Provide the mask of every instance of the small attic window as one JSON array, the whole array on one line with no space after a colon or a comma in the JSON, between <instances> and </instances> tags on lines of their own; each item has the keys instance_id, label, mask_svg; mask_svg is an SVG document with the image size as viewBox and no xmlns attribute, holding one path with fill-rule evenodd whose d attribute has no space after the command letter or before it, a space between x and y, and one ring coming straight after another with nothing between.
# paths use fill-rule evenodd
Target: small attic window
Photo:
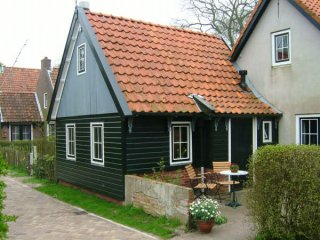
<instances>
[{"instance_id":1,"label":"small attic window","mask_svg":"<svg viewBox=\"0 0 320 240\"><path fill-rule=\"evenodd\" d=\"M273 50L272 57L272 65L275 66L287 64L291 64L291 51L290 34L290 30L287 30L278 32L272 34L272 52Z\"/></svg>"},{"instance_id":2,"label":"small attic window","mask_svg":"<svg viewBox=\"0 0 320 240\"><path fill-rule=\"evenodd\" d=\"M77 73L78 75L82 74L86 72L86 44L84 43L80 45L79 45L77 49Z\"/></svg>"}]
</instances>

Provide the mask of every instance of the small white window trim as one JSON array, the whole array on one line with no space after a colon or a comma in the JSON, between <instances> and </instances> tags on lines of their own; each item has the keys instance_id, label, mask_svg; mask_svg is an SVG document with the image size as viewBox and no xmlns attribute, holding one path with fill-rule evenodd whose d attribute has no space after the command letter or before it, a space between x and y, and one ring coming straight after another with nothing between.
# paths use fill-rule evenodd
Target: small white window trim
<instances>
[{"instance_id":1,"label":"small white window trim","mask_svg":"<svg viewBox=\"0 0 320 240\"><path fill-rule=\"evenodd\" d=\"M301 143L301 121L302 119L305 120L309 119L320 118L320 114L303 114L301 115L296 115L296 144L300 145ZM318 132L319 134L319 130L318 128ZM319 141L318 144L319 146Z\"/></svg>"},{"instance_id":2,"label":"small white window trim","mask_svg":"<svg viewBox=\"0 0 320 240\"><path fill-rule=\"evenodd\" d=\"M95 165L104 166L104 124L101 122L93 122L91 123L90 124L90 146L91 152L91 164ZM102 154L102 159L95 159L94 156L94 146L93 142L94 138L93 133L94 135L93 127L95 127L97 126L101 127L101 134Z\"/></svg>"},{"instance_id":3,"label":"small white window trim","mask_svg":"<svg viewBox=\"0 0 320 240\"><path fill-rule=\"evenodd\" d=\"M191 123L189 122L172 122L170 126L169 133L170 142L169 140L170 148L170 164L171 166L184 165L191 163L192 163L192 136ZM189 132L188 137L189 135L189 158L184 161L183 160L183 159L177 161L173 161L173 149L172 142L173 144L172 133L172 128L175 126L182 126L182 125L186 126L187 125Z\"/></svg>"},{"instance_id":4,"label":"small white window trim","mask_svg":"<svg viewBox=\"0 0 320 240\"><path fill-rule=\"evenodd\" d=\"M76 159L76 128L75 124L66 124L65 135L66 133L66 159L75 161ZM73 129L74 133L74 155L69 154L69 129Z\"/></svg>"},{"instance_id":5,"label":"small white window trim","mask_svg":"<svg viewBox=\"0 0 320 240\"><path fill-rule=\"evenodd\" d=\"M272 121L263 121L262 124L262 142L265 143L272 143ZM264 138L265 134L266 134L265 129L265 125L269 125L269 130L268 134L269 138L267 139Z\"/></svg>"},{"instance_id":6,"label":"small white window trim","mask_svg":"<svg viewBox=\"0 0 320 240\"><path fill-rule=\"evenodd\" d=\"M43 103L44 109L47 109L47 95L49 94L45 93L43 95Z\"/></svg>"},{"instance_id":7,"label":"small white window trim","mask_svg":"<svg viewBox=\"0 0 320 240\"><path fill-rule=\"evenodd\" d=\"M288 30L278 31L280 32L275 32L271 34L272 50L272 66L278 66L291 64L292 59L291 42L291 32L288 28ZM288 32L289 39L288 43L289 45L288 52L289 56L289 60L286 61L276 62L276 57L275 52L276 54L276 48L275 41L276 37L280 35L287 34Z\"/></svg>"},{"instance_id":8,"label":"small white window trim","mask_svg":"<svg viewBox=\"0 0 320 240\"><path fill-rule=\"evenodd\" d=\"M82 43L84 44L79 44L81 45L77 46L77 75L81 75L85 73L86 73L86 66L87 68L86 60L87 56L86 49L86 43ZM80 64L79 60L80 62L79 53L79 49L84 46L84 50L85 54L84 59L85 64L84 71L80 72L78 71L80 71L79 66L80 65L79 62Z\"/></svg>"}]
</instances>

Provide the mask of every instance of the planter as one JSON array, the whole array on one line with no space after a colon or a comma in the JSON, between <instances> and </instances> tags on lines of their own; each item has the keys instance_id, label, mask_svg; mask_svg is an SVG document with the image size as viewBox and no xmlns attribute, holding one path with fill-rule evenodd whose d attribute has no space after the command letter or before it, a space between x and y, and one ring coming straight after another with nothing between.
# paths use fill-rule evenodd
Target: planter
<instances>
[{"instance_id":1,"label":"planter","mask_svg":"<svg viewBox=\"0 0 320 240\"><path fill-rule=\"evenodd\" d=\"M203 221L199 220L197 222L198 227L200 231L200 232L205 233L210 233L212 229L212 228L214 225L214 220Z\"/></svg>"},{"instance_id":2,"label":"planter","mask_svg":"<svg viewBox=\"0 0 320 240\"><path fill-rule=\"evenodd\" d=\"M231 172L233 173L237 173L239 171L235 169L232 169Z\"/></svg>"}]
</instances>

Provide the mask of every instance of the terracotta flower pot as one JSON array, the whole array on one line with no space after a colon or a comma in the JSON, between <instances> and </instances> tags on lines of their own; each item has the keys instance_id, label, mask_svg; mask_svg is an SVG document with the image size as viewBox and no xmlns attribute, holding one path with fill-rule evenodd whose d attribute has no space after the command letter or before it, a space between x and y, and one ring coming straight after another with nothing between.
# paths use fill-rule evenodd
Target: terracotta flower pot
<instances>
[{"instance_id":1,"label":"terracotta flower pot","mask_svg":"<svg viewBox=\"0 0 320 240\"><path fill-rule=\"evenodd\" d=\"M239 171L236 169L231 169L232 174L233 173L237 173Z\"/></svg>"},{"instance_id":2,"label":"terracotta flower pot","mask_svg":"<svg viewBox=\"0 0 320 240\"><path fill-rule=\"evenodd\" d=\"M212 229L212 228L214 225L214 220L210 220L206 221L198 220L197 222L199 230L201 231L199 232L206 233L210 233Z\"/></svg>"}]
</instances>

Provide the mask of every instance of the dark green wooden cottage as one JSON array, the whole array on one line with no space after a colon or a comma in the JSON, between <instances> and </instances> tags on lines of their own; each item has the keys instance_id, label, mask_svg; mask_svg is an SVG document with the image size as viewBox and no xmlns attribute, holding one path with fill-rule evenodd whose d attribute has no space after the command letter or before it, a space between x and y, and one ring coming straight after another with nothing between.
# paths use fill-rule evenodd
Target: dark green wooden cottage
<instances>
[{"instance_id":1,"label":"dark green wooden cottage","mask_svg":"<svg viewBox=\"0 0 320 240\"><path fill-rule=\"evenodd\" d=\"M191 163L195 166L211 166L212 161L228 161L238 163L245 169L248 157L259 145L274 143L278 141L277 123L280 113L253 91L253 86L249 87L245 78L246 71L240 71L241 75L228 59L230 50L221 38L215 36L91 12L87 9L77 8L74 14L49 112L49 120L56 121L57 173L58 179L89 189L120 201L124 200L124 176L127 174L147 172L157 165L161 158L165 159L167 169L175 169Z\"/></svg>"}]
</instances>

